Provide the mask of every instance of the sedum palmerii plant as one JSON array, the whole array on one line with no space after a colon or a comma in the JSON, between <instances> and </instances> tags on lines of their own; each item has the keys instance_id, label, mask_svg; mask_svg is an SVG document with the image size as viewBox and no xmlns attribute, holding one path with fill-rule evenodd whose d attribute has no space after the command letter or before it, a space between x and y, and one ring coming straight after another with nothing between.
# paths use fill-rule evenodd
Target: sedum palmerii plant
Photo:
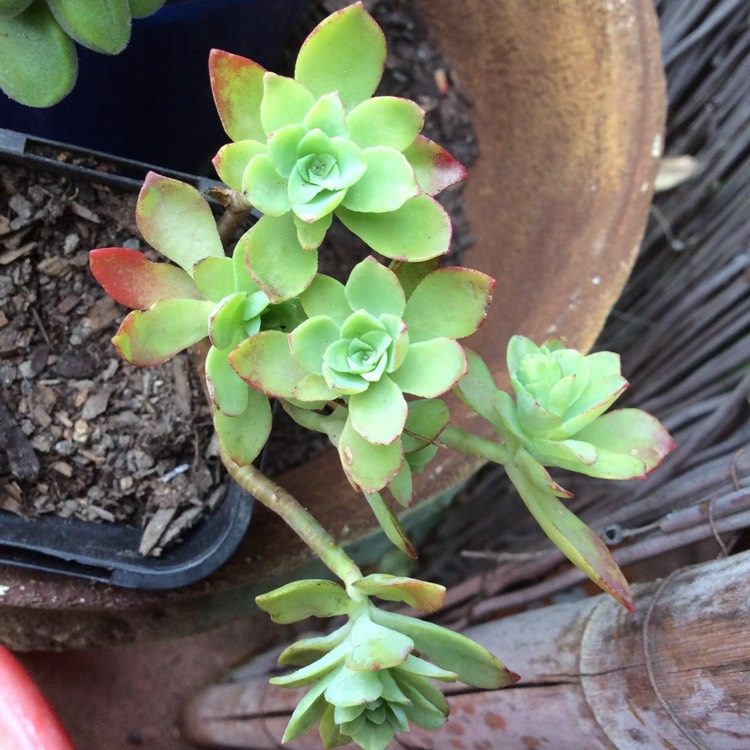
<instances>
[{"instance_id":1,"label":"sedum palmerii plant","mask_svg":"<svg viewBox=\"0 0 750 750\"><path fill-rule=\"evenodd\" d=\"M113 340L124 359L142 367L162 362L205 337L211 342L204 366L222 459L231 476L287 522L344 585L325 580L294 582L256 599L277 623L290 623L309 617L345 617L345 623L328 635L303 639L283 652L281 662L298 668L272 682L291 687L310 687L291 717L284 740L297 738L317 726L326 748L352 741L368 750L381 750L410 724L437 729L447 719L448 703L432 681L456 681L495 690L518 678L482 647L433 623L380 609L370 599L401 602L429 614L441 606L445 590L428 582L379 574L366 576L300 503L252 466L271 430L271 397L301 426L324 434L337 449L345 476L363 495L389 539L408 554L417 555L383 493L405 506L413 499L412 475L430 464L439 449L451 449L502 464L521 497L550 539L600 587L632 609L628 584L600 537L564 506L569 494L547 472L551 466L609 479L644 477L673 449L671 437L656 419L635 408L606 412L626 387L617 355L603 351L585 356L556 340L539 345L522 336L511 337L506 353L513 395L497 388L483 359L460 343L483 324L495 281L478 270L440 266L436 257L448 251L451 221L432 196L465 176L463 168L437 145L420 135L424 114L412 101L374 95L383 67L386 49L381 31L359 2L325 19L303 44L292 79L279 76L244 58L214 50L210 60L211 83L220 117L231 140L213 161L230 190L231 215L238 222L254 207L262 216L226 253L209 205L192 186L150 173L137 200L137 222L145 240L167 260L155 263L138 251L108 247L91 252L91 270L113 298L132 309ZM334 215L376 253L353 266L344 284L318 272L317 255ZM491 439L455 427L443 396L451 391L495 430Z\"/></svg>"}]
</instances>

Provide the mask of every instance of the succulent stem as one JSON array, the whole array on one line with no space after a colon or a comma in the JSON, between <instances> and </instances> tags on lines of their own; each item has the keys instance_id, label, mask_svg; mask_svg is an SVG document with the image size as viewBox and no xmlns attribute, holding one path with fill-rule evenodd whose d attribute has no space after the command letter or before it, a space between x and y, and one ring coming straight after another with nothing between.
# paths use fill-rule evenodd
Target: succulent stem
<instances>
[{"instance_id":1,"label":"succulent stem","mask_svg":"<svg viewBox=\"0 0 750 750\"><path fill-rule=\"evenodd\" d=\"M351 592L351 584L363 578L361 571L335 540L301 504L286 490L274 482L252 465L237 465L222 447L220 452L221 458L231 477L244 489L251 494L261 503L282 518L285 522L320 559L325 565L347 585L347 590Z\"/></svg>"}]
</instances>

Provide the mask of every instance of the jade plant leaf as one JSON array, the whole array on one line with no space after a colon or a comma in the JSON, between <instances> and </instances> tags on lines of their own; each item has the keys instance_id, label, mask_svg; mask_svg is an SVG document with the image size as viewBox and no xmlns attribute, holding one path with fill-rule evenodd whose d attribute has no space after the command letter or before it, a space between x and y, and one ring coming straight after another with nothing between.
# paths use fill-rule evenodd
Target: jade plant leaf
<instances>
[{"instance_id":1,"label":"jade plant leaf","mask_svg":"<svg viewBox=\"0 0 750 750\"><path fill-rule=\"evenodd\" d=\"M333 14L324 20L305 41L298 56L295 68L295 80L300 81L316 98L333 91L338 92L347 110L372 96L381 78L386 56L386 47L383 32L359 2Z\"/></svg>"},{"instance_id":2,"label":"jade plant leaf","mask_svg":"<svg viewBox=\"0 0 750 750\"><path fill-rule=\"evenodd\" d=\"M179 267L168 264L149 261L144 254L139 251L125 248L101 248L90 251L89 262L92 274L110 296L119 303L132 309L144 310L160 300L172 298L201 299L201 293L188 273Z\"/></svg>"},{"instance_id":3,"label":"jade plant leaf","mask_svg":"<svg viewBox=\"0 0 750 750\"><path fill-rule=\"evenodd\" d=\"M436 611L442 606L445 595L445 587L440 585L416 579L385 574L376 573L367 576L353 584L356 589L369 596L376 596L387 601L399 601L425 613L431 613Z\"/></svg>"},{"instance_id":4,"label":"jade plant leaf","mask_svg":"<svg viewBox=\"0 0 750 750\"><path fill-rule=\"evenodd\" d=\"M180 266L192 276L194 264L209 256L224 257L224 251L210 207L198 191L186 183L149 172L139 195L136 213L137 224L146 241L165 256Z\"/></svg>"},{"instance_id":5,"label":"jade plant leaf","mask_svg":"<svg viewBox=\"0 0 750 750\"><path fill-rule=\"evenodd\" d=\"M343 587L331 581L320 579L309 579L290 583L265 594L256 597L256 603L261 609L269 614L274 622L286 624L312 617L330 617L351 612L355 606Z\"/></svg>"},{"instance_id":6,"label":"jade plant leaf","mask_svg":"<svg viewBox=\"0 0 750 750\"><path fill-rule=\"evenodd\" d=\"M549 476L544 468L524 449L520 448L513 459L506 464L506 471L533 516L550 539L566 556L577 567L601 588L623 604L629 612L634 610L628 583L600 537L563 505L552 488L557 486L551 478L543 485L539 477Z\"/></svg>"}]
</instances>

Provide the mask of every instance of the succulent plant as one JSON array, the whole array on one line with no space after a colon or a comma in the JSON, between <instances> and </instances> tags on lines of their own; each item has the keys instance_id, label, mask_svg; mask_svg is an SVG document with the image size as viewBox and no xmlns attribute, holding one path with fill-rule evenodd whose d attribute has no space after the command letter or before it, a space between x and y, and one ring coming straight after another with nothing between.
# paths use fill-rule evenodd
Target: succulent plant
<instances>
[{"instance_id":1,"label":"succulent plant","mask_svg":"<svg viewBox=\"0 0 750 750\"><path fill-rule=\"evenodd\" d=\"M366 750L383 750L397 732L408 732L409 722L428 729L437 729L445 722L449 709L444 695L430 680L449 682L460 680L474 686L493 689L509 685L519 679L485 649L464 636L429 622L379 609L368 600L372 595L391 601L401 601L428 613L441 606L445 590L440 586L410 578L373 574L350 583L346 588L326 580L298 581L257 598L257 604L280 623L294 622L310 616L323 617L347 615L346 623L328 635L303 639L287 648L278 659L282 664L300 667L295 672L271 679L272 684L291 688L311 686L291 717L282 741L287 742L305 734L319 724L324 747L334 747L352 741Z\"/></svg>"},{"instance_id":2,"label":"succulent plant","mask_svg":"<svg viewBox=\"0 0 750 750\"><path fill-rule=\"evenodd\" d=\"M109 0L104 3L93 3L88 0L0 0L0 87L11 98L25 105L36 107L48 107L60 101L71 91L77 78L78 65L75 42L96 52L113 55L120 53L128 44L131 31L131 18L151 15L163 5L166 0Z\"/></svg>"},{"instance_id":3,"label":"succulent plant","mask_svg":"<svg viewBox=\"0 0 750 750\"><path fill-rule=\"evenodd\" d=\"M484 318L495 280L469 268L447 268L426 272L407 297L397 274L370 257L354 266L346 285L320 274L300 297L307 319L288 335L270 330L249 337L228 357L232 365L249 384L266 394L312 407L341 398L348 405L348 413L336 439L344 470L354 485L372 493L387 485L400 472L404 458L402 435L409 411L405 394L431 400L451 389L466 372L466 359L462 346L455 340L475 332ZM445 300L450 300L450 310L446 309Z\"/></svg>"},{"instance_id":4,"label":"succulent plant","mask_svg":"<svg viewBox=\"0 0 750 750\"><path fill-rule=\"evenodd\" d=\"M604 351L584 355L556 340L538 346L524 336L513 336L508 343L507 362L516 401L506 392L495 389L489 411L490 420L502 431L507 440L515 440L543 465L565 468L595 477L617 479L643 477L657 466L674 445L670 436L654 417L639 409L621 409L604 414L629 385L621 375L619 355ZM472 382L492 380L482 362L474 355L475 377L458 388L472 402Z\"/></svg>"},{"instance_id":5,"label":"succulent plant","mask_svg":"<svg viewBox=\"0 0 750 750\"><path fill-rule=\"evenodd\" d=\"M215 427L228 452L239 463L248 463L255 458L265 443L271 427L271 415L268 399L239 378L227 362L228 353L246 337L266 328L292 330L301 318L301 310L295 301L272 302L247 272L239 244L232 257L226 257L210 206L195 189L183 182L149 173L138 199L136 215L138 226L146 241L175 264L151 262L141 251L124 248L103 248L90 252L90 266L95 277L115 300L134 310L123 321L113 341L125 361L140 366L150 366L163 363L177 353L207 337L212 341L205 362L206 381L212 402Z\"/></svg>"},{"instance_id":6,"label":"succulent plant","mask_svg":"<svg viewBox=\"0 0 750 750\"><path fill-rule=\"evenodd\" d=\"M421 135L425 113L414 101L388 96L371 98L382 75L386 52L382 30L358 2L324 20L309 36L298 55L293 79L269 72L250 60L214 49L210 58L210 72L215 101L225 130L234 142L223 147L213 161L221 178L265 215L247 240L250 257L261 254L264 224L275 217L297 247L311 252L321 244L334 215L376 251L388 258L415 261L424 260L447 252L452 232L449 217L432 196L465 177L465 169L438 145ZM263 288L266 282L259 271L257 279Z\"/></svg>"}]
</instances>

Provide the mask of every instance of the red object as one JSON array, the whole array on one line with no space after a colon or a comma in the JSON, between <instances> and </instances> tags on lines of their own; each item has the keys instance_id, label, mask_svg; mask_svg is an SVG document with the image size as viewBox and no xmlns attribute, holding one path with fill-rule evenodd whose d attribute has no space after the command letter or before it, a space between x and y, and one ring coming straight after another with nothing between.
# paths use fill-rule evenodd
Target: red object
<instances>
[{"instance_id":1,"label":"red object","mask_svg":"<svg viewBox=\"0 0 750 750\"><path fill-rule=\"evenodd\" d=\"M75 750L67 734L39 689L21 665L5 647L0 646L0 750Z\"/></svg>"}]
</instances>

